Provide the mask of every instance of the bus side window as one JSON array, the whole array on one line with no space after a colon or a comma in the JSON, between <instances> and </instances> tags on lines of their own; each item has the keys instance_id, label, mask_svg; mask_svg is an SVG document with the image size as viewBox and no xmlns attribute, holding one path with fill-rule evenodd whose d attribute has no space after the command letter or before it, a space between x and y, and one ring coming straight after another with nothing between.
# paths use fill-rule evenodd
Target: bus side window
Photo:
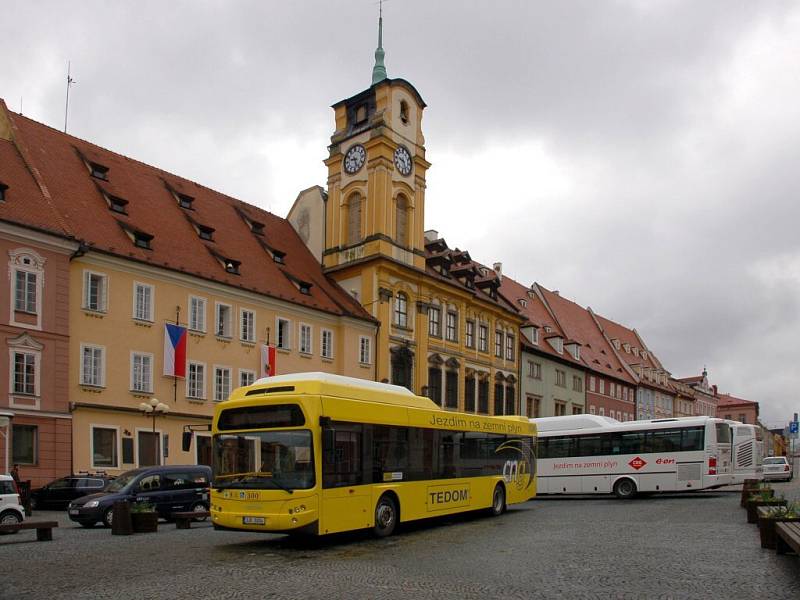
<instances>
[{"instance_id":1,"label":"bus side window","mask_svg":"<svg viewBox=\"0 0 800 600\"><path fill-rule=\"evenodd\" d=\"M325 458L323 462L323 487L337 487L351 485L358 485L363 483L362 454L362 434L360 425L336 424L333 435L333 448L324 448ZM331 441L328 433L326 440Z\"/></svg>"}]
</instances>

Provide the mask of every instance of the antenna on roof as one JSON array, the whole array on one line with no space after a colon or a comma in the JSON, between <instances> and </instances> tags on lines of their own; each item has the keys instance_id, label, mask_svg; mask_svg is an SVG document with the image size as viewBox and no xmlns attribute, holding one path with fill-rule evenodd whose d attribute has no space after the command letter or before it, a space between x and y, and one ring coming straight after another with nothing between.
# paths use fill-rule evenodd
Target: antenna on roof
<instances>
[{"instance_id":1,"label":"antenna on roof","mask_svg":"<svg viewBox=\"0 0 800 600\"><path fill-rule=\"evenodd\" d=\"M67 85L66 90L65 116L64 133L68 132L67 131L68 115L69 97L70 86L76 82L71 77L71 61L68 61Z\"/></svg>"}]
</instances>

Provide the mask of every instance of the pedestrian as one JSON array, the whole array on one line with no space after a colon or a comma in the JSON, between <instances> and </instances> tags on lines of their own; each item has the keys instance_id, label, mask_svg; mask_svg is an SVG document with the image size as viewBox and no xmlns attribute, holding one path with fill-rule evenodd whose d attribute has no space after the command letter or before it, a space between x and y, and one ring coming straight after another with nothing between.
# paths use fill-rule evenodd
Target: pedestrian
<instances>
[{"instance_id":1,"label":"pedestrian","mask_svg":"<svg viewBox=\"0 0 800 600\"><path fill-rule=\"evenodd\" d=\"M20 483L19 469L19 465L18 464L14 464L10 472L10 474L15 483L18 484Z\"/></svg>"}]
</instances>

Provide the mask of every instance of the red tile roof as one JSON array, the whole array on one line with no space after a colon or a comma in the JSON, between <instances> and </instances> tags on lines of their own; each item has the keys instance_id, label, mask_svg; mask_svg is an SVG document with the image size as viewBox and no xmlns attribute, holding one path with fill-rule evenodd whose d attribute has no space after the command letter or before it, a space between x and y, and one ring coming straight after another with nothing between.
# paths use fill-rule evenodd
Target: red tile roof
<instances>
[{"instance_id":1,"label":"red tile roof","mask_svg":"<svg viewBox=\"0 0 800 600\"><path fill-rule=\"evenodd\" d=\"M718 408L729 406L741 406L754 405L758 406L758 402L751 401L735 397L729 394L718 394Z\"/></svg>"},{"instance_id":2,"label":"red tile roof","mask_svg":"<svg viewBox=\"0 0 800 600\"><path fill-rule=\"evenodd\" d=\"M0 181L10 186L9 201L0 205L0 219L54 231L86 243L91 249L210 280L329 313L373 320L360 304L324 274L321 267L287 220L193 182L71 136L25 117L10 112L0 99L0 124L5 116L10 123L14 143L0 140ZM126 231L142 231L153 236L150 250L136 247ZM104 193L126 199L126 214L119 214L109 209ZM107 181L90 176L88 161L108 168ZM239 275L228 273L220 259L240 260ZM181 208L172 191L193 197L192 209ZM196 224L213 228L213 241L200 240ZM253 233L247 219L264 224L262 236ZM285 265L277 264L270 253L271 249L285 254ZM300 293L299 282L311 284L309 295ZM42 184L37 189L28 170L39 176Z\"/></svg>"}]
</instances>

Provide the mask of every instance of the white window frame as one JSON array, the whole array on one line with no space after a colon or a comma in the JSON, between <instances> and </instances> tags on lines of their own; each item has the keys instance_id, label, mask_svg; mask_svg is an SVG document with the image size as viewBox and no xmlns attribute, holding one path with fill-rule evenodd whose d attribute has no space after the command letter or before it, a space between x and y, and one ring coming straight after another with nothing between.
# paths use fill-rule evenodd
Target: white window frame
<instances>
[{"instance_id":1,"label":"white window frame","mask_svg":"<svg viewBox=\"0 0 800 600\"><path fill-rule=\"evenodd\" d=\"M447 341L456 342L458 341L459 327L459 313L455 311L451 311L447 310L445 318L445 338ZM453 321L451 326L451 316ZM450 334L452 329L452 337Z\"/></svg>"},{"instance_id":2,"label":"white window frame","mask_svg":"<svg viewBox=\"0 0 800 600\"><path fill-rule=\"evenodd\" d=\"M15 311L33 315L39 314L39 297L38 290L39 284L38 282L40 273L36 270L28 268L14 267L13 272L13 305ZM18 305L20 288L18 279L21 273L24 277L24 288L22 291L22 306ZM34 277L33 286L33 305L32 310L29 304L29 298L30 284L29 277Z\"/></svg>"},{"instance_id":3,"label":"white window frame","mask_svg":"<svg viewBox=\"0 0 800 600\"><path fill-rule=\"evenodd\" d=\"M109 276L105 273L100 272L87 269L83 270L83 295L82 306L83 310L100 313L106 313L108 310L108 294L110 283ZM98 277L102 283L102 288L98 293L98 307L90 307L89 298L89 290L92 277Z\"/></svg>"},{"instance_id":4,"label":"white window frame","mask_svg":"<svg viewBox=\"0 0 800 600\"><path fill-rule=\"evenodd\" d=\"M331 329L323 328L320 335L320 354L322 358L327 359L333 359L333 332ZM327 353L326 350L326 345L325 338L328 337L327 348Z\"/></svg>"},{"instance_id":5,"label":"white window frame","mask_svg":"<svg viewBox=\"0 0 800 600\"><path fill-rule=\"evenodd\" d=\"M531 327L532 335L530 340L533 345L539 345L539 329L535 327L533 327L532 329Z\"/></svg>"},{"instance_id":6,"label":"white window frame","mask_svg":"<svg viewBox=\"0 0 800 600\"><path fill-rule=\"evenodd\" d=\"M191 360L187 362L187 374L185 382L185 394L187 399L194 400L207 400L207 388L206 384L207 372L207 365L203 362ZM199 379L199 389L200 393L197 395L190 395L190 388L192 380L191 373L191 366L198 367L198 366L202 367L202 378Z\"/></svg>"},{"instance_id":7,"label":"white window frame","mask_svg":"<svg viewBox=\"0 0 800 600\"><path fill-rule=\"evenodd\" d=\"M105 387L106 350L105 346L95 344L81 343L80 346L80 372L79 377L80 385L92 387ZM87 382L85 378L85 349L100 350L100 365L99 374L100 382Z\"/></svg>"},{"instance_id":8,"label":"white window frame","mask_svg":"<svg viewBox=\"0 0 800 600\"><path fill-rule=\"evenodd\" d=\"M489 328L488 324L482 323L478 323L478 350L485 353L488 353L488 334Z\"/></svg>"},{"instance_id":9,"label":"white window frame","mask_svg":"<svg viewBox=\"0 0 800 600\"><path fill-rule=\"evenodd\" d=\"M232 321L234 313L232 305L217 301L215 304L215 311L214 332L217 338L232 339L232 329L233 323ZM223 323L223 330L221 333L219 328L221 311L222 307L227 308L228 317L225 323Z\"/></svg>"},{"instance_id":10,"label":"white window frame","mask_svg":"<svg viewBox=\"0 0 800 600\"><path fill-rule=\"evenodd\" d=\"M249 369L239 369L238 374L239 387L243 387L251 385L258 379L257 375L255 370ZM250 376L252 380L250 383L244 383L243 378L244 374Z\"/></svg>"},{"instance_id":11,"label":"white window frame","mask_svg":"<svg viewBox=\"0 0 800 600\"><path fill-rule=\"evenodd\" d=\"M152 323L154 319L155 289L153 285L135 281L133 283L133 289L132 318L137 321L149 322ZM139 316L138 295L138 291L140 288L144 290L149 290L149 304L145 316Z\"/></svg>"},{"instance_id":12,"label":"white window frame","mask_svg":"<svg viewBox=\"0 0 800 600\"><path fill-rule=\"evenodd\" d=\"M232 379L233 369L229 366L215 364L213 367L213 376L214 396L213 398L215 402L220 402L228 399L233 389L232 385L233 383ZM222 395L220 400L220 392L221 390L218 384L217 371L228 371L228 389L227 394Z\"/></svg>"},{"instance_id":13,"label":"white window frame","mask_svg":"<svg viewBox=\"0 0 800 600\"><path fill-rule=\"evenodd\" d=\"M188 300L189 314L188 327L190 331L204 333L207 331L206 324L207 298L193 295L190 295ZM198 307L195 313L194 309L194 304Z\"/></svg>"},{"instance_id":14,"label":"white window frame","mask_svg":"<svg viewBox=\"0 0 800 600\"><path fill-rule=\"evenodd\" d=\"M476 348L476 341L475 320L466 319L465 322L465 346L468 348Z\"/></svg>"},{"instance_id":15,"label":"white window frame","mask_svg":"<svg viewBox=\"0 0 800 600\"><path fill-rule=\"evenodd\" d=\"M250 309L240 308L239 328L240 340L247 343L255 343L256 321L256 315L255 311ZM245 321L245 315L250 314L250 324L249 331L244 331Z\"/></svg>"},{"instance_id":16,"label":"white window frame","mask_svg":"<svg viewBox=\"0 0 800 600\"><path fill-rule=\"evenodd\" d=\"M408 328L408 295L403 292L399 292L395 297L393 310L394 316L394 324L399 327L404 328ZM401 303L402 305L402 312L401 309Z\"/></svg>"},{"instance_id":17,"label":"white window frame","mask_svg":"<svg viewBox=\"0 0 800 600\"><path fill-rule=\"evenodd\" d=\"M298 325L298 351L302 354L307 355L311 355L313 351L313 330L311 325L306 323L300 322ZM304 338L307 332L307 339Z\"/></svg>"},{"instance_id":18,"label":"white window frame","mask_svg":"<svg viewBox=\"0 0 800 600\"><path fill-rule=\"evenodd\" d=\"M17 327L36 330L42 330L42 318L44 299L44 289L45 275L44 266L46 259L30 248L19 248L8 251L9 259L9 274L12 279L9 288L9 324ZM24 310L18 311L16 307L17 279L17 271L36 275L35 302L35 312ZM36 323L29 323L17 320L15 315L19 312L25 315L36 315ZM26 291L26 304L27 302L27 289Z\"/></svg>"},{"instance_id":19,"label":"white window frame","mask_svg":"<svg viewBox=\"0 0 800 600\"><path fill-rule=\"evenodd\" d=\"M292 346L292 321L282 317L276 317L276 339L275 341L277 349L286 350L291 350ZM285 322L285 337L288 338L281 343L281 324Z\"/></svg>"},{"instance_id":20,"label":"white window frame","mask_svg":"<svg viewBox=\"0 0 800 600\"><path fill-rule=\"evenodd\" d=\"M363 365L370 365L372 357L371 344L371 338L367 336L359 336L359 363Z\"/></svg>"},{"instance_id":21,"label":"white window frame","mask_svg":"<svg viewBox=\"0 0 800 600\"><path fill-rule=\"evenodd\" d=\"M96 424L92 423L90 426L90 460L91 468L96 469L120 469L121 453L121 439L119 426ZM115 442L116 450L115 455L116 461L114 465L99 465L95 464L94 439L94 429L102 429L115 431Z\"/></svg>"},{"instance_id":22,"label":"white window frame","mask_svg":"<svg viewBox=\"0 0 800 600\"><path fill-rule=\"evenodd\" d=\"M433 337L440 338L442 337L442 322L441 315L442 311L440 306L434 305L429 307L428 312L428 334Z\"/></svg>"},{"instance_id":23,"label":"white window frame","mask_svg":"<svg viewBox=\"0 0 800 600\"><path fill-rule=\"evenodd\" d=\"M36 397L40 397L40 362L41 352L25 348L19 348L11 347L9 353L10 357L9 380L9 386L10 394L15 396ZM20 392L15 389L16 381L16 355L19 354L33 358L33 393L24 392Z\"/></svg>"},{"instance_id":24,"label":"white window frame","mask_svg":"<svg viewBox=\"0 0 800 600\"><path fill-rule=\"evenodd\" d=\"M506 333L505 340L505 360L513 362L515 361L515 337L513 333Z\"/></svg>"},{"instance_id":25,"label":"white window frame","mask_svg":"<svg viewBox=\"0 0 800 600\"><path fill-rule=\"evenodd\" d=\"M154 355L151 353L135 351L130 351L130 391L134 393L143 394L153 394L153 389ZM135 386L135 362L137 357L149 359L149 372L147 375L149 385L149 389L137 389Z\"/></svg>"}]
</instances>

